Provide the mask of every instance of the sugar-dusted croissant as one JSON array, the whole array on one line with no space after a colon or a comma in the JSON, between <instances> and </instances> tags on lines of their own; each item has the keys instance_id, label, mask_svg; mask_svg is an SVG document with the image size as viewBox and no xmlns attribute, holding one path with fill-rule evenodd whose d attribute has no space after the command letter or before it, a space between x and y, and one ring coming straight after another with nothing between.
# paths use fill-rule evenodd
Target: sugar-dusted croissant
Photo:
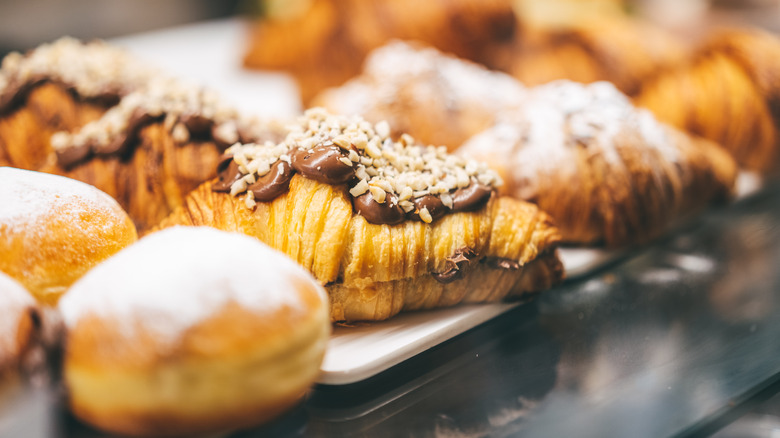
<instances>
[{"instance_id":1,"label":"sugar-dusted croissant","mask_svg":"<svg viewBox=\"0 0 780 438\"><path fill-rule=\"evenodd\" d=\"M297 78L304 103L324 88L339 85L358 73L363 59L368 52L394 38L419 40L462 57L487 63L494 53L510 46L516 23L511 0L311 0L301 12L292 10L302 2L286 2L291 9L257 22L250 37L250 48L244 60L246 67L285 70Z\"/></svg>"},{"instance_id":2,"label":"sugar-dusted croissant","mask_svg":"<svg viewBox=\"0 0 780 438\"><path fill-rule=\"evenodd\" d=\"M717 142L727 148L740 164L749 169L768 171L776 167L780 158L778 147L778 126L780 119L780 41L777 37L759 30L728 30L714 35L683 65L665 71L646 83L636 101L637 105L646 107L653 111L660 120Z\"/></svg>"},{"instance_id":3,"label":"sugar-dusted croissant","mask_svg":"<svg viewBox=\"0 0 780 438\"><path fill-rule=\"evenodd\" d=\"M637 92L643 81L662 68L681 62L687 52L684 45L669 34L647 23L618 16L606 16L601 19L588 20L557 27L543 26L523 22L522 31L516 33L516 42L511 56L501 68L507 71L529 86L542 84L559 79L567 79L587 83L604 80L614 83L620 90L630 95Z\"/></svg>"},{"instance_id":4,"label":"sugar-dusted croissant","mask_svg":"<svg viewBox=\"0 0 780 438\"><path fill-rule=\"evenodd\" d=\"M504 193L535 203L553 217L560 229L565 241L580 243L602 242L610 246L620 246L647 241L657 236L676 222L729 195L735 179L736 165L727 152L709 141L692 137L659 123L648 111L637 109L609 83L599 82L587 86L567 81L559 81L530 90L526 105L512 119L474 137L460 149L460 153L488 161L498 169L505 182Z\"/></svg>"},{"instance_id":5,"label":"sugar-dusted croissant","mask_svg":"<svg viewBox=\"0 0 780 438\"><path fill-rule=\"evenodd\" d=\"M204 225L251 235L283 252L311 271L330 293L332 320L382 320L405 310L450 306L460 303L494 301L548 288L562 280L562 267L554 249L560 237L547 215L533 205L493 194L498 177L481 164L449 155L441 148L415 146L407 134L395 143L390 138L387 123L373 125L360 119L329 115L320 109L308 111L281 144L235 145L228 150L217 180L205 183L187 197L183 206L162 222L161 227L180 225Z\"/></svg>"},{"instance_id":6,"label":"sugar-dusted croissant","mask_svg":"<svg viewBox=\"0 0 780 438\"><path fill-rule=\"evenodd\" d=\"M12 53L4 57L0 71L0 166L10 166L38 171L51 157L49 139L54 132L72 130L100 117L107 109L116 104L122 96L142 87L158 73L122 50L98 41L85 44L70 38L63 38L53 43L40 46L28 54Z\"/></svg>"},{"instance_id":7,"label":"sugar-dusted croissant","mask_svg":"<svg viewBox=\"0 0 780 438\"><path fill-rule=\"evenodd\" d=\"M469 138L495 124L499 115L520 105L525 95L525 89L517 80L503 73L490 71L479 65L444 54L433 48L395 41L373 51L367 58L361 75L349 81L340 87L326 90L314 99L313 103L340 114L358 114L373 122L385 120L394 128L392 134L395 138L403 133L408 133L425 144L444 145L453 150Z\"/></svg>"}]
</instances>

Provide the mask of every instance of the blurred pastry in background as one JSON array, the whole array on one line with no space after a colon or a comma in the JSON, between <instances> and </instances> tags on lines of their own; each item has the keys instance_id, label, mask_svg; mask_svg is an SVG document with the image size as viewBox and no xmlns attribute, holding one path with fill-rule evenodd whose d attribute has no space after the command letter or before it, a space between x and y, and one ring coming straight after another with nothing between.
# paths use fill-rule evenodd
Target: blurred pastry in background
<instances>
[{"instance_id":1,"label":"blurred pastry in background","mask_svg":"<svg viewBox=\"0 0 780 438\"><path fill-rule=\"evenodd\" d=\"M387 122L372 124L358 117L334 116L317 107L304 113L282 143L235 145L227 150L217 178L202 185L188 196L183 206L162 222L161 227L176 225L203 225L250 235L285 253L314 274L330 295L332 321L383 320L403 311L451 306L461 303L494 302L548 289L562 280L562 266L555 252L560 235L548 216L533 205L495 194L500 179L483 164L447 154L445 147L423 147L407 134L393 142Z\"/></svg>"},{"instance_id":2,"label":"blurred pastry in background","mask_svg":"<svg viewBox=\"0 0 780 438\"><path fill-rule=\"evenodd\" d=\"M488 162L497 169L505 182L501 192L534 203L553 217L566 242L584 244L602 243L614 247L646 242L658 236L680 220L701 210L711 203L728 198L735 180L736 165L727 152L709 141L692 137L658 122L650 112L633 107L628 98L607 82L583 85L565 80L530 89L524 107L508 119L469 140L458 152Z\"/></svg>"},{"instance_id":3,"label":"blurred pastry in background","mask_svg":"<svg viewBox=\"0 0 780 438\"><path fill-rule=\"evenodd\" d=\"M214 91L176 79L156 78L147 87L126 96L100 118L74 131L55 133L51 140L55 157L51 164L39 170L59 174L92 184L117 199L137 225L139 232L143 233L156 224L182 203L185 196L201 183L216 176L215 170L224 149L238 141L262 141L281 137L279 126L243 116L219 97Z\"/></svg>"},{"instance_id":4,"label":"blurred pastry in background","mask_svg":"<svg viewBox=\"0 0 780 438\"><path fill-rule=\"evenodd\" d=\"M136 240L136 230L131 220L114 199L93 187L84 183L59 176L4 167L0 169L0 261L0 270L20 282L41 303L54 304L70 285L91 268Z\"/></svg>"},{"instance_id":5,"label":"blurred pastry in background","mask_svg":"<svg viewBox=\"0 0 780 438\"><path fill-rule=\"evenodd\" d=\"M646 82L636 99L636 103L653 111L659 119L672 125L717 142L725 147L735 158L740 165L750 170L767 171L776 169L778 162L778 125L780 121L780 39L773 35L757 29L720 31L709 38L687 62L664 71Z\"/></svg>"},{"instance_id":6,"label":"blurred pastry in background","mask_svg":"<svg viewBox=\"0 0 780 438\"><path fill-rule=\"evenodd\" d=\"M327 297L321 286L292 260L251 238L207 228L175 228L150 235L93 269L70 289L59 304L67 329L64 365L64 378L72 411L80 419L96 427L119 434L151 436L201 436L248 427L269 420L296 405L317 377L330 332Z\"/></svg>"},{"instance_id":7,"label":"blurred pastry in background","mask_svg":"<svg viewBox=\"0 0 780 438\"><path fill-rule=\"evenodd\" d=\"M0 165L36 170L49 163L51 149L49 141L52 134L58 131L70 131L98 118L109 108L118 103L121 97L145 85L158 73L144 63L122 50L99 41L83 43L71 38L62 38L52 43L42 45L25 55L14 52L4 57L0 71Z\"/></svg>"},{"instance_id":8,"label":"blurred pastry in background","mask_svg":"<svg viewBox=\"0 0 780 438\"><path fill-rule=\"evenodd\" d=\"M326 90L313 99L313 105L325 107L335 113L349 115L357 114L374 123L386 120L392 128L392 137L397 138L403 133L408 133L424 144L444 145L453 150L470 137L495 124L500 113L519 107L526 93L523 86L513 78L503 73L491 71L481 65L447 55L433 48L419 44L394 41L370 53L360 75L337 88Z\"/></svg>"},{"instance_id":9,"label":"blurred pastry in background","mask_svg":"<svg viewBox=\"0 0 780 438\"><path fill-rule=\"evenodd\" d=\"M515 31L516 21L511 0L311 0L290 2L266 1L267 10L276 12L254 22L250 37L250 46L243 63L250 68L281 70L291 73L298 81L304 105L322 89L339 85L357 74L367 53L393 39L417 40L431 45L443 51L490 66L500 52L509 48Z\"/></svg>"},{"instance_id":10,"label":"blurred pastry in background","mask_svg":"<svg viewBox=\"0 0 780 438\"><path fill-rule=\"evenodd\" d=\"M33 346L36 328L40 318L35 300L22 285L4 273L0 271L0 405L2 405L4 389L18 383L24 356Z\"/></svg>"},{"instance_id":11,"label":"blurred pastry in background","mask_svg":"<svg viewBox=\"0 0 780 438\"><path fill-rule=\"evenodd\" d=\"M655 74L658 70L681 62L687 54L687 48L671 34L646 22L619 15L609 15L602 17L577 21L565 24L541 24L521 19L520 31L516 32L516 42L510 57L502 62L501 69L507 71L528 86L535 86L559 79L567 79L583 83L602 81L612 82L622 92L632 95L638 91L643 81Z\"/></svg>"},{"instance_id":12,"label":"blurred pastry in background","mask_svg":"<svg viewBox=\"0 0 780 438\"><path fill-rule=\"evenodd\" d=\"M223 150L237 141L255 141L280 138L279 126L241 115L211 90L163 75L123 51L101 42L85 44L66 38L38 48L27 55L12 53L4 59L0 77L0 163L14 167L62 175L91 184L115 198L135 222L140 232L149 229L177 207L187 193L201 183L215 176L215 169Z\"/></svg>"}]
</instances>

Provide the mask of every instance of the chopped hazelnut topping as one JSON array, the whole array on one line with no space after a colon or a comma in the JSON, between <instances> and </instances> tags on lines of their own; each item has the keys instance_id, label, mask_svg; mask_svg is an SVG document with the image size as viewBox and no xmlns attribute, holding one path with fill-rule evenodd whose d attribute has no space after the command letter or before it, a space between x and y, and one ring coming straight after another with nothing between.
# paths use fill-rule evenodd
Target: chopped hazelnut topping
<instances>
[{"instance_id":1,"label":"chopped hazelnut topping","mask_svg":"<svg viewBox=\"0 0 780 438\"><path fill-rule=\"evenodd\" d=\"M179 144L184 144L190 141L194 135L204 135L209 136L219 143L236 142L239 138L239 130L254 130L253 124L259 124L256 120L241 117L236 110L222 102L214 91L190 84L180 80L168 78L157 78L144 88L129 94L122 99L119 104L109 110L99 119L89 123L76 132L71 133L61 132L54 135L57 139L52 145L54 149L60 151L73 147L87 147L96 153L111 152L110 146L118 141L124 142L144 123L148 123L163 117L163 125L171 134L172 139ZM246 171L246 162L238 162L244 167L241 171Z\"/></svg>"},{"instance_id":2,"label":"chopped hazelnut topping","mask_svg":"<svg viewBox=\"0 0 780 438\"><path fill-rule=\"evenodd\" d=\"M369 185L365 179L361 179L351 190L350 188L350 193L353 197L357 197L365 193L369 189Z\"/></svg>"},{"instance_id":3,"label":"chopped hazelnut topping","mask_svg":"<svg viewBox=\"0 0 780 438\"><path fill-rule=\"evenodd\" d=\"M123 96L134 90L142 88L160 73L132 56L123 50L99 41L83 43L68 36L49 44L43 44L26 55L14 52L4 57L0 71L0 102L7 102L12 98L11 94L16 93L27 85L43 80L55 81L73 89L81 96L87 98L95 98L112 95Z\"/></svg>"},{"instance_id":4,"label":"chopped hazelnut topping","mask_svg":"<svg viewBox=\"0 0 780 438\"><path fill-rule=\"evenodd\" d=\"M428 209L427 208L423 208L419 210L419 215L423 222L428 223L432 223L433 219Z\"/></svg>"},{"instance_id":5,"label":"chopped hazelnut topping","mask_svg":"<svg viewBox=\"0 0 780 438\"><path fill-rule=\"evenodd\" d=\"M390 130L386 123L373 125L358 117L335 116L318 107L307 111L295 124L288 127L289 132L285 140L278 144L236 144L226 150L226 154L232 155L241 172L251 172L263 176L255 162L262 162L265 169L283 156L291 156L295 150L303 150L310 154L315 154L324 147L335 145L343 150L343 156L338 157L338 161L354 169L349 195L356 198L369 191L374 201L382 205L389 199L397 199L399 207L406 213L415 212L414 199L429 195L438 196L446 208L453 209L453 192L473 184L481 184L490 190L502 184L500 178L484 164L447 153L446 148L418 145L411 136L403 134L397 142L387 138ZM238 179L231 188L231 193L239 194L246 190L246 182ZM429 223L434 220L428 208L421 208L418 213L420 220Z\"/></svg>"},{"instance_id":6,"label":"chopped hazelnut topping","mask_svg":"<svg viewBox=\"0 0 780 438\"><path fill-rule=\"evenodd\" d=\"M369 186L369 192L370 190L372 196L375 201L381 204L385 202L386 197L386 193L382 188L375 186Z\"/></svg>"}]
</instances>

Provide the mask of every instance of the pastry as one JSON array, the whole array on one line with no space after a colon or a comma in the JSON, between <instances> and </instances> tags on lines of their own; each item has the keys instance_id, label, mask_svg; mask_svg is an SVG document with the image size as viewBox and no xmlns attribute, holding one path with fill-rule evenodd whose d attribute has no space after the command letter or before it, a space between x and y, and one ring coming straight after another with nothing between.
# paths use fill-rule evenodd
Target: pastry
<instances>
[{"instance_id":1,"label":"pastry","mask_svg":"<svg viewBox=\"0 0 780 438\"><path fill-rule=\"evenodd\" d=\"M444 54L433 48L395 41L373 51L367 58L361 75L336 88L324 91L314 99L313 104L325 107L332 112L347 115L358 114L373 122L385 120L393 127L392 137L397 137L402 133L406 132L425 144L444 145L453 150L469 138L495 124L499 115L520 105L525 97L525 88L514 79L502 73L490 71L479 65Z\"/></svg>"},{"instance_id":2,"label":"pastry","mask_svg":"<svg viewBox=\"0 0 780 438\"><path fill-rule=\"evenodd\" d=\"M730 30L715 34L699 48L687 63L664 71L645 83L635 103L653 111L659 119L672 125L717 142L730 151L740 165L752 170L769 171L776 167L780 156L778 152L778 124L780 120L780 40L768 33L757 30Z\"/></svg>"},{"instance_id":3,"label":"pastry","mask_svg":"<svg viewBox=\"0 0 780 438\"><path fill-rule=\"evenodd\" d=\"M119 50L103 43L81 44L71 38L40 47L27 56L12 54L5 58L0 75L0 104L0 162L10 166L62 175L91 184L115 198L135 222L140 232L144 232L170 213L191 189L214 176L214 168L223 150L233 142L274 138L274 125L243 116L220 99L215 92L160 74Z\"/></svg>"},{"instance_id":4,"label":"pastry","mask_svg":"<svg viewBox=\"0 0 780 438\"><path fill-rule=\"evenodd\" d=\"M296 404L317 376L330 331L326 294L310 275L285 256L248 237L205 228L180 227L149 235L89 272L68 291L59 304L67 330L63 373L73 414L93 426L122 435L193 436L246 427L266 421Z\"/></svg>"},{"instance_id":5,"label":"pastry","mask_svg":"<svg viewBox=\"0 0 780 438\"><path fill-rule=\"evenodd\" d=\"M474 137L460 149L459 153L487 161L497 168L505 181L503 193L534 203L553 217L566 242L583 244L602 243L613 247L645 242L658 236L672 225L715 201L728 198L735 179L736 165L727 153L714 143L689 136L658 122L648 111L635 108L623 94L606 81L583 86L566 80L531 89L525 106L509 119Z\"/></svg>"},{"instance_id":6,"label":"pastry","mask_svg":"<svg viewBox=\"0 0 780 438\"><path fill-rule=\"evenodd\" d=\"M314 274L330 294L331 320L382 320L402 311L447 306L465 302L496 301L548 288L562 280L562 268L555 249L560 236L547 215L530 204L495 195L498 177L484 165L447 154L444 148L418 146L408 134L393 142L387 122L371 124L358 117L333 116L319 108L306 111L282 143L242 144L229 147L219 169L219 178L201 185L188 196L183 207L161 222L161 228L173 225L204 225L251 235L285 253Z\"/></svg>"},{"instance_id":7,"label":"pastry","mask_svg":"<svg viewBox=\"0 0 780 438\"><path fill-rule=\"evenodd\" d=\"M367 53L393 39L418 40L458 56L488 64L497 53L510 48L516 25L516 21L510 0L431 0L423 2L411 0L311 0L296 11L294 6L301 6L301 2L285 2L282 12L255 22L250 37L250 46L243 63L250 68L285 70L297 79L304 103L308 104L311 98L323 89L339 85L358 73L362 62Z\"/></svg>"},{"instance_id":8,"label":"pastry","mask_svg":"<svg viewBox=\"0 0 780 438\"><path fill-rule=\"evenodd\" d=\"M89 185L60 176L4 167L0 171L0 269L24 285L40 303L53 304L70 285L92 267L136 240L136 229L127 215L112 198Z\"/></svg>"},{"instance_id":9,"label":"pastry","mask_svg":"<svg viewBox=\"0 0 780 438\"><path fill-rule=\"evenodd\" d=\"M516 42L511 55L500 68L507 71L528 86L535 86L559 79L567 79L587 83L604 80L614 83L618 89L630 95L635 94L643 82L665 67L678 64L685 58L687 51L684 45L669 34L647 23L623 17L605 16L600 19L586 20L559 26L539 25L532 22L524 22L516 36Z\"/></svg>"},{"instance_id":10,"label":"pastry","mask_svg":"<svg viewBox=\"0 0 780 438\"><path fill-rule=\"evenodd\" d=\"M20 284L4 273L0 272L0 396L5 383L9 384L18 378L25 353L31 349L35 338L35 330L40 318L35 300Z\"/></svg>"},{"instance_id":11,"label":"pastry","mask_svg":"<svg viewBox=\"0 0 780 438\"><path fill-rule=\"evenodd\" d=\"M25 55L14 52L4 57L0 71L0 165L39 170L50 158L49 138L55 131L71 131L99 117L123 96L142 87L160 73L121 50L99 41L84 44L72 38L62 38L50 44L45 44Z\"/></svg>"},{"instance_id":12,"label":"pastry","mask_svg":"<svg viewBox=\"0 0 780 438\"><path fill-rule=\"evenodd\" d=\"M125 96L118 105L110 109L100 118L71 133L61 132L53 134L51 141L55 158L51 165L43 167L42 171L60 174L92 184L115 198L126 209L142 234L157 223L183 202L184 196L202 182L214 177L219 158L226 147L240 140L249 141L275 137L273 125L239 115L237 111L225 103L212 91L174 79L157 79L143 89Z\"/></svg>"}]
</instances>

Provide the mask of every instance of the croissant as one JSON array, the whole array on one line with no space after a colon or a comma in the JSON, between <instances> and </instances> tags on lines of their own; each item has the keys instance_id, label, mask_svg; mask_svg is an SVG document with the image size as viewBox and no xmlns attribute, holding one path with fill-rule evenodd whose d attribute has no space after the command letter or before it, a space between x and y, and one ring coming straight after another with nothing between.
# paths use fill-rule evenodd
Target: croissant
<instances>
[{"instance_id":1,"label":"croissant","mask_svg":"<svg viewBox=\"0 0 780 438\"><path fill-rule=\"evenodd\" d=\"M215 169L223 150L233 142L275 138L277 126L241 116L212 91L161 75L150 73L123 52L101 43L81 44L74 40L66 39L37 49L26 57L11 54L4 61L1 78L13 78L3 90L4 101L11 102L13 111L0 117L0 161L15 167L62 175L91 184L115 198L128 213L142 234L180 205L185 195L201 183L215 176ZM102 101L117 100L110 108L83 98L82 94L101 97Z\"/></svg>"},{"instance_id":2,"label":"croissant","mask_svg":"<svg viewBox=\"0 0 780 438\"><path fill-rule=\"evenodd\" d=\"M361 75L336 88L326 90L313 99L313 103L336 113L360 115L373 122L385 120L394 128L392 134L395 138L405 132L425 144L444 145L453 150L469 138L495 124L499 115L520 105L526 94L524 87L514 79L506 74L490 71L480 65L444 54L433 48L395 41L373 51L367 58Z\"/></svg>"},{"instance_id":3,"label":"croissant","mask_svg":"<svg viewBox=\"0 0 780 438\"><path fill-rule=\"evenodd\" d=\"M447 306L463 303L494 301L552 287L562 280L562 267L555 250L560 235L548 216L533 205L493 194L498 177L483 165L447 154L443 148L417 146L407 134L395 142L390 139L387 123L372 125L357 117L336 117L318 109L309 110L281 144L235 145L227 150L218 179L206 182L188 195L183 205L161 223L161 228L177 225L202 225L248 234L281 251L313 273L329 292L332 321L375 320L387 319L401 311Z\"/></svg>"},{"instance_id":4,"label":"croissant","mask_svg":"<svg viewBox=\"0 0 780 438\"><path fill-rule=\"evenodd\" d=\"M584 83L600 81L609 81L626 94L633 95L637 93L642 83L661 69L680 63L688 53L685 46L669 34L647 23L622 17L611 16L600 19L588 20L559 27L541 26L532 22L523 22L522 31L516 33L516 41L510 58L500 67L530 87L559 79L567 79Z\"/></svg>"},{"instance_id":5,"label":"croissant","mask_svg":"<svg viewBox=\"0 0 780 438\"><path fill-rule=\"evenodd\" d=\"M532 89L524 107L511 118L469 140L458 152L493 164L506 182L502 192L535 203L553 217L565 241L575 243L602 243L613 247L645 242L658 236L671 226L714 202L728 198L735 180L736 164L728 153L714 143L690 136L659 123L648 111L634 108L626 97L609 83L599 82L587 86L567 81L560 81Z\"/></svg>"},{"instance_id":6,"label":"croissant","mask_svg":"<svg viewBox=\"0 0 780 438\"><path fill-rule=\"evenodd\" d=\"M53 163L40 169L45 172L61 174L93 185L117 199L137 225L140 234L156 224L182 203L184 196L201 183L215 176L215 169L222 153L227 146L240 140L247 141L275 137L277 126L242 117L232 108L224 104L214 92L171 79L154 81L147 88L128 95L115 107L106 112L101 118L72 133L56 133L51 140L56 157Z\"/></svg>"},{"instance_id":7,"label":"croissant","mask_svg":"<svg viewBox=\"0 0 780 438\"><path fill-rule=\"evenodd\" d=\"M85 44L71 38L63 38L51 44L44 44L26 55L14 52L4 57L0 71L0 166L10 166L33 170L39 169L48 161L51 150L49 139L55 131L70 131L98 118L109 108L117 103L120 97L143 86L155 76L156 72L123 51L98 41Z\"/></svg>"},{"instance_id":8,"label":"croissant","mask_svg":"<svg viewBox=\"0 0 780 438\"><path fill-rule=\"evenodd\" d=\"M288 10L255 23L250 34L250 47L244 59L245 66L253 68L286 70L297 79L304 103L308 103L313 96L325 88L339 85L358 73L363 59L368 52L394 38L419 40L461 57L488 63L495 53L509 48L516 24L511 0L431 0L422 2L411 0L311 0L303 11Z\"/></svg>"},{"instance_id":9,"label":"croissant","mask_svg":"<svg viewBox=\"0 0 780 438\"><path fill-rule=\"evenodd\" d=\"M729 150L740 165L752 170L769 171L778 164L778 136L780 85L780 41L774 36L759 30L727 30L714 35L683 65L665 70L656 77L646 82L636 99L636 103L653 111L659 119L672 125L717 142Z\"/></svg>"}]
</instances>

